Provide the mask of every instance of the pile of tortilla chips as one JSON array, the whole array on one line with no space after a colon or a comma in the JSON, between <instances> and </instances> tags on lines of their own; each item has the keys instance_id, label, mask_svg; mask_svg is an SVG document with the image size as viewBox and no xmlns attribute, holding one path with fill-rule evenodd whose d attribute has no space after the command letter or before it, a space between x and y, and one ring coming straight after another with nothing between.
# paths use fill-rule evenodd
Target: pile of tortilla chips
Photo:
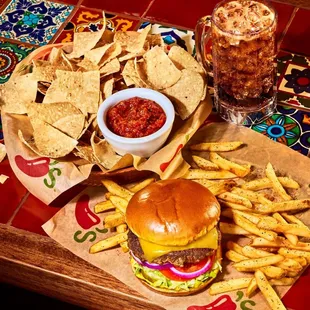
<instances>
[{"instance_id":1,"label":"pile of tortilla chips","mask_svg":"<svg viewBox=\"0 0 310 310\"><path fill-rule=\"evenodd\" d=\"M61 158L70 154L82 159L86 163L96 164L104 171L113 167L121 159L104 139L97 125L96 116L99 105L107 98L117 91L131 87L144 87L157 90L168 96L175 105L176 111L183 120L190 116L205 97L206 89L206 79L204 70L192 56L179 46L173 46L168 52L160 34L150 35L150 25L141 31L113 32L105 29L105 18L103 18L101 30L96 32L75 33L73 44L52 48L47 58L43 59L33 59L22 75L15 75L5 84L0 86L0 106L5 112L19 114L27 114L33 128L32 137L24 135L21 127L18 134L22 142L38 155L54 158Z\"/></svg>"}]
</instances>

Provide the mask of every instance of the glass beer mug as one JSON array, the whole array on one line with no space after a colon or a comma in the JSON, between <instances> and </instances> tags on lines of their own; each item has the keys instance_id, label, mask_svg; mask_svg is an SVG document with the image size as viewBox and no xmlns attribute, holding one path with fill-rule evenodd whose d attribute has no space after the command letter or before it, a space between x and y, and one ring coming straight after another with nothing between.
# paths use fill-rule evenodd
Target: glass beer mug
<instances>
[{"instance_id":1,"label":"glass beer mug","mask_svg":"<svg viewBox=\"0 0 310 310\"><path fill-rule=\"evenodd\" d=\"M220 116L226 120L238 124L248 125L260 122L271 115L274 111L276 106L276 66L275 62L276 50L276 39L277 13L268 3L258 0L254 1L244 0L226 0L221 2L215 7L211 19L204 17L198 21L195 34L197 54L198 59L207 70L212 66L214 81L214 104ZM212 64L208 63L206 46L210 38L212 42Z\"/></svg>"}]
</instances>

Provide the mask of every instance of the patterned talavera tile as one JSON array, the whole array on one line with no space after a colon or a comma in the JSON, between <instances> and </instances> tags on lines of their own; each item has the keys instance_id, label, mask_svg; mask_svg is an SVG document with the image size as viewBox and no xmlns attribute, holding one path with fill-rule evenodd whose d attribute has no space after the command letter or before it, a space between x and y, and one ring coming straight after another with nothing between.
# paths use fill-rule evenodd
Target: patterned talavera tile
<instances>
[{"instance_id":1,"label":"patterned talavera tile","mask_svg":"<svg viewBox=\"0 0 310 310\"><path fill-rule=\"evenodd\" d=\"M43 45L47 44L52 38L62 24L68 17L74 8L73 6L45 1L33 0L12 0L0 15L0 36L3 37L13 39L32 44Z\"/></svg>"},{"instance_id":2,"label":"patterned talavera tile","mask_svg":"<svg viewBox=\"0 0 310 310\"><path fill-rule=\"evenodd\" d=\"M56 40L57 43L64 42L73 42L73 37L75 32L94 31L101 29L102 25L101 23L102 19L102 14L100 11L81 7L75 14L69 22ZM136 29L134 28L138 25L138 20L127 18L122 17L106 13L107 29L114 31L120 30L124 31Z\"/></svg>"},{"instance_id":3,"label":"patterned talavera tile","mask_svg":"<svg viewBox=\"0 0 310 310\"><path fill-rule=\"evenodd\" d=\"M178 45L182 47L190 53L194 55L195 53L195 47L194 32L189 30L184 30L178 29L174 27L171 27L158 24L152 24L151 33L154 34L161 34L165 43L168 45L169 50L169 46ZM143 22L139 28L139 32L140 31L150 24L150 22Z\"/></svg>"},{"instance_id":4,"label":"patterned talavera tile","mask_svg":"<svg viewBox=\"0 0 310 310\"><path fill-rule=\"evenodd\" d=\"M278 101L289 105L310 108L310 58L303 56L281 51L278 55Z\"/></svg>"},{"instance_id":5,"label":"patterned talavera tile","mask_svg":"<svg viewBox=\"0 0 310 310\"><path fill-rule=\"evenodd\" d=\"M288 146L293 149L305 155L310 156L310 112L308 112L291 107L287 107L278 105L277 110L270 118L260 124L254 125L251 128L256 131L265 135L271 139L278 142Z\"/></svg>"},{"instance_id":6,"label":"patterned talavera tile","mask_svg":"<svg viewBox=\"0 0 310 310\"><path fill-rule=\"evenodd\" d=\"M14 44L0 39L0 84L7 82L17 63L24 59L27 55L35 49L36 48L31 48L26 46L22 44Z\"/></svg>"}]
</instances>

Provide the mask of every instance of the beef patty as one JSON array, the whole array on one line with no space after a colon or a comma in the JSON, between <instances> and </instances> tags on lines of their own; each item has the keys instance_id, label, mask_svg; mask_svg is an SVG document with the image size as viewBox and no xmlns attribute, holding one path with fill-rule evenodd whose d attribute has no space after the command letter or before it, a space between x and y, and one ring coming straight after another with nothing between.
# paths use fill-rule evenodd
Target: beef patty
<instances>
[{"instance_id":1,"label":"beef patty","mask_svg":"<svg viewBox=\"0 0 310 310\"><path fill-rule=\"evenodd\" d=\"M203 259L209 256L214 254L215 250L208 248L194 248L190 249L170 252L155 259L153 262L159 264L170 263L177 266L183 266L187 263L197 263ZM128 235L128 245L133 254L142 261L146 260L138 238L136 235L129 230Z\"/></svg>"}]
</instances>

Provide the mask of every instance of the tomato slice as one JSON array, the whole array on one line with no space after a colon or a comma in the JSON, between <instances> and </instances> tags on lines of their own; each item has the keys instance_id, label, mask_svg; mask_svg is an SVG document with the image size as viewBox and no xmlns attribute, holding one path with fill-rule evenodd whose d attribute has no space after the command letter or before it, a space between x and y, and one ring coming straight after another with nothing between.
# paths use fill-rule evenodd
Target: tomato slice
<instances>
[{"instance_id":1,"label":"tomato slice","mask_svg":"<svg viewBox=\"0 0 310 310\"><path fill-rule=\"evenodd\" d=\"M193 264L187 264L182 267L176 266L174 266L177 270L182 272L185 273L189 273L194 272L201 269L203 267L204 267L207 262L209 258L207 258L202 260L197 263ZM159 271L168 278L175 281L188 281L188 279L181 276L177 275L172 271L169 269L164 269Z\"/></svg>"}]
</instances>

